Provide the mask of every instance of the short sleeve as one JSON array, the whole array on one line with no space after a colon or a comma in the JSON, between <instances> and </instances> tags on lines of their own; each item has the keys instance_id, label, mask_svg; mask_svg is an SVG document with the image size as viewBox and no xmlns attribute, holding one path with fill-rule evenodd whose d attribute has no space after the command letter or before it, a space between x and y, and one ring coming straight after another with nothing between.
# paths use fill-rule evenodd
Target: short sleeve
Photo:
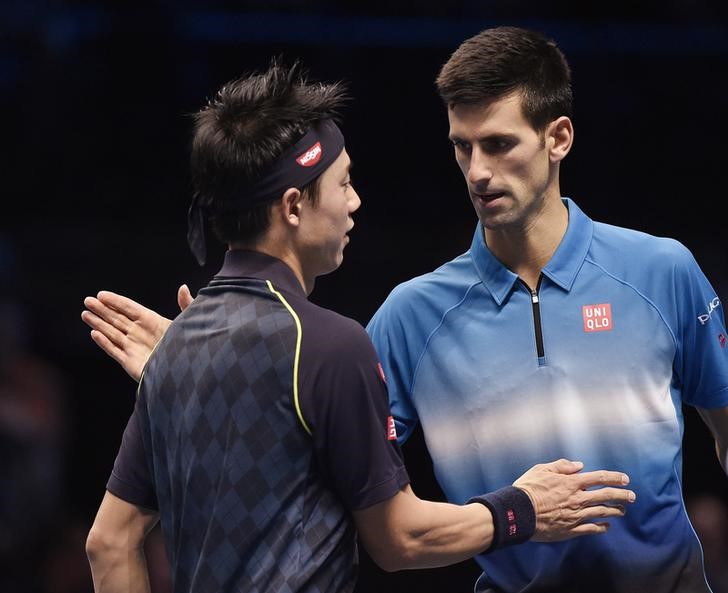
<instances>
[{"instance_id":1,"label":"short sleeve","mask_svg":"<svg viewBox=\"0 0 728 593\"><path fill-rule=\"evenodd\" d=\"M304 416L310 423L316 458L324 476L349 510L362 509L392 497L410 481L404 465L388 403L385 381L372 344L362 326L352 320L337 316L333 325L329 322L305 327L303 332L301 366L301 400Z\"/></svg>"},{"instance_id":2,"label":"short sleeve","mask_svg":"<svg viewBox=\"0 0 728 593\"><path fill-rule=\"evenodd\" d=\"M371 319L366 328L383 368L386 377L390 409L394 417L400 444L404 444L418 424L418 416L411 399L411 391L417 359L420 353L412 351L417 341L407 334L402 318L398 311L400 300L396 288Z\"/></svg>"},{"instance_id":3,"label":"short sleeve","mask_svg":"<svg viewBox=\"0 0 728 593\"><path fill-rule=\"evenodd\" d=\"M122 442L106 487L109 492L129 503L151 509L158 510L158 505L143 444L140 416L144 413L143 407L138 399L134 411L130 417L122 438Z\"/></svg>"},{"instance_id":4,"label":"short sleeve","mask_svg":"<svg viewBox=\"0 0 728 593\"><path fill-rule=\"evenodd\" d=\"M673 268L678 328L676 334L678 344L674 366L674 370L682 385L683 401L692 405L707 408L723 407L728 405L728 342L723 305L712 286L689 251L683 246L679 251Z\"/></svg>"}]
</instances>

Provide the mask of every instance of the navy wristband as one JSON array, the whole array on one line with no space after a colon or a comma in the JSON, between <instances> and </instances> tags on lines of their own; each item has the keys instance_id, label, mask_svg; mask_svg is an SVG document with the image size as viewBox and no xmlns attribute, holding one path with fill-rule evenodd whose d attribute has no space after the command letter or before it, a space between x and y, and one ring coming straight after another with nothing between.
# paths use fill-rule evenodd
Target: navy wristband
<instances>
[{"instance_id":1,"label":"navy wristband","mask_svg":"<svg viewBox=\"0 0 728 593\"><path fill-rule=\"evenodd\" d=\"M516 487L508 486L491 493L471 498L468 503L479 503L485 505L491 512L493 518L494 530L492 543L486 552L490 552L503 547L526 542L535 534L536 517L532 502L526 492Z\"/></svg>"}]
</instances>

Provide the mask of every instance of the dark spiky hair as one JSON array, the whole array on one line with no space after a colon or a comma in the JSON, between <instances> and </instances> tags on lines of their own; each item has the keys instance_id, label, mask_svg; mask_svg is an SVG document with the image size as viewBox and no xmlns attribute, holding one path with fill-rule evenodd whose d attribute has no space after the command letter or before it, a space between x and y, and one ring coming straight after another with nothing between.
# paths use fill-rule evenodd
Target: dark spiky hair
<instances>
[{"instance_id":1,"label":"dark spiky hair","mask_svg":"<svg viewBox=\"0 0 728 593\"><path fill-rule=\"evenodd\" d=\"M239 196L240 192L262 175L278 156L300 139L312 127L327 118L339 122L341 109L347 97L343 82L325 83L309 81L308 73L297 60L290 66L282 65L280 57L272 59L266 71L245 75L225 83L200 111L194 114L194 131L191 153L191 174L194 192L200 204L207 206L223 204ZM219 238L227 243L234 239L228 230L218 231L228 227L241 231L241 218L236 216L228 225L227 217L217 217L215 226ZM265 229L257 222L252 230L242 229L242 238L256 236ZM245 220L250 217L243 213Z\"/></svg>"}]
</instances>

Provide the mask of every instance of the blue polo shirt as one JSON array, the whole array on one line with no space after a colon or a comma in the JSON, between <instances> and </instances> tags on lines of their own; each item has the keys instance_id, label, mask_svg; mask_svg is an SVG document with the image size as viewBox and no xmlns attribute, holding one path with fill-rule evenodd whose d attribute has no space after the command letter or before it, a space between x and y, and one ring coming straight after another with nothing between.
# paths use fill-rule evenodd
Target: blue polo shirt
<instances>
[{"instance_id":1,"label":"blue polo shirt","mask_svg":"<svg viewBox=\"0 0 728 593\"><path fill-rule=\"evenodd\" d=\"M681 490L682 404L711 408L728 406L728 352L722 303L688 250L677 241L591 221L570 199L564 199L570 218L566 234L543 272L537 290L531 290L496 259L485 244L482 227L478 225L469 251L436 270L395 287L367 327L384 367L398 435L403 442L420 421L438 480L450 502L460 503L477 494L508 485L534 464L565 458L584 461L585 470L608 469L627 472L638 498L623 518L612 520L608 534L549 544L531 542L476 558L484 571L475 591L495 587L509 593L521 591L707 592L700 545L687 517Z\"/></svg>"}]
</instances>

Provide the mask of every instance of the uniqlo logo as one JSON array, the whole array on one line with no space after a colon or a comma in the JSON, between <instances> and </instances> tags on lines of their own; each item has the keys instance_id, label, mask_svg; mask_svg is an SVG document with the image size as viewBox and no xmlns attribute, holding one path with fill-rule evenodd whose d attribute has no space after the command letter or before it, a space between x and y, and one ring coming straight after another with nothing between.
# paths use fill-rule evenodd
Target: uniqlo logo
<instances>
[{"instance_id":1,"label":"uniqlo logo","mask_svg":"<svg viewBox=\"0 0 728 593\"><path fill-rule=\"evenodd\" d=\"M582 309L584 332L608 331L612 330L613 326L612 319L611 306L608 302L604 304L584 305Z\"/></svg>"},{"instance_id":2,"label":"uniqlo logo","mask_svg":"<svg viewBox=\"0 0 728 593\"><path fill-rule=\"evenodd\" d=\"M388 440L396 440L397 436L395 422L392 416L389 416L387 420L387 430Z\"/></svg>"}]
</instances>

